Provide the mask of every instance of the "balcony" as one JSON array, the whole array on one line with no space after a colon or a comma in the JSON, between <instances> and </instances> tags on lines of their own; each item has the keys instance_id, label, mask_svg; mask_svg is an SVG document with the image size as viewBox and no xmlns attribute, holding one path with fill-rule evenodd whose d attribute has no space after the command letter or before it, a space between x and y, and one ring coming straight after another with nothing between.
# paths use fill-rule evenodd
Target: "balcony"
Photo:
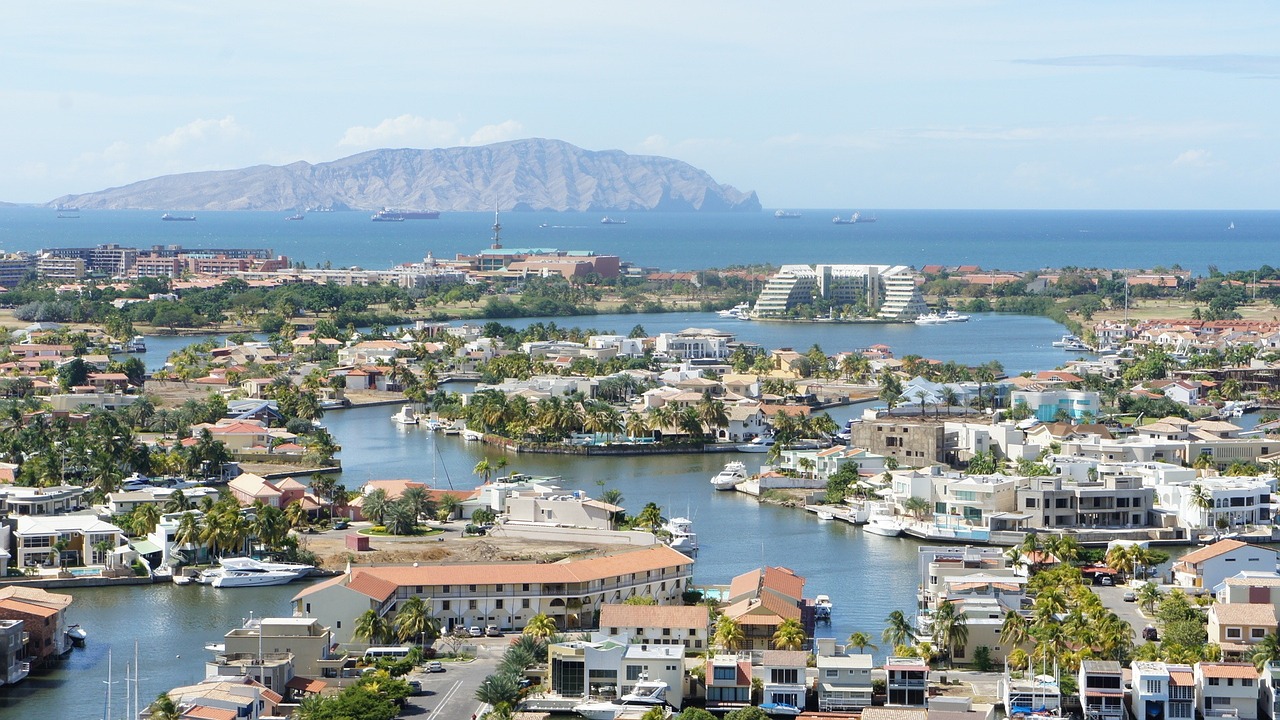
<instances>
[{"instance_id":1,"label":"balcony","mask_svg":"<svg viewBox=\"0 0 1280 720\"><path fill-rule=\"evenodd\" d=\"M5 684L13 684L19 682L28 676L30 669L30 662L14 662L6 671L4 677Z\"/></svg>"}]
</instances>

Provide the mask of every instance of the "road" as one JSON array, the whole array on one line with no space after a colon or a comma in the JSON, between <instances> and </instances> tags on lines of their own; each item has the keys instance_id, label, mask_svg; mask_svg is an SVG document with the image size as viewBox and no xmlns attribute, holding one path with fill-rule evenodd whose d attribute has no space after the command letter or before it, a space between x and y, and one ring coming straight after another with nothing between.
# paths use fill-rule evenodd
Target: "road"
<instances>
[{"instance_id":1,"label":"road","mask_svg":"<svg viewBox=\"0 0 1280 720\"><path fill-rule=\"evenodd\" d=\"M495 671L510 637L467 640L466 643L474 643L476 660L464 662L442 662L446 670L442 673L428 673L415 671L406 678L421 681L422 693L408 698L401 712L400 717L422 720L469 720L473 715L478 717L489 708L476 700L474 695L477 687L484 678Z\"/></svg>"},{"instance_id":2,"label":"road","mask_svg":"<svg viewBox=\"0 0 1280 720\"><path fill-rule=\"evenodd\" d=\"M1139 644L1144 642L1141 636L1142 630L1149 624L1155 624L1153 619L1145 617L1141 614L1141 609L1136 602L1127 602L1122 599L1126 592L1137 592L1136 589L1123 586L1110 587L1106 586L1095 586L1091 588L1100 598L1104 606L1115 613L1123 620L1129 623L1133 630L1135 642Z\"/></svg>"}]
</instances>

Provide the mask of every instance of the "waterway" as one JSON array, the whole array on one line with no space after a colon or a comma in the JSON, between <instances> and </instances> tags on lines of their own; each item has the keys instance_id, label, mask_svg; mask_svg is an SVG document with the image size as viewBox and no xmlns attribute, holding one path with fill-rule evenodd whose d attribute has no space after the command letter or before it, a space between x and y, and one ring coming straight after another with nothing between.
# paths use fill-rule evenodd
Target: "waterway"
<instances>
[{"instance_id":1,"label":"waterway","mask_svg":"<svg viewBox=\"0 0 1280 720\"><path fill-rule=\"evenodd\" d=\"M737 493L713 491L707 481L729 460L744 460L753 472L764 459L761 455L694 454L644 457L507 456L510 470L541 476L560 476L559 486L598 494L602 488L618 488L628 512L636 512L647 502L659 503L666 515L692 516L702 549L695 565L695 583L725 584L735 575L766 564L785 565L807 578L806 595L829 594L836 605L831 623L818 626L818 636L844 638L859 630L877 640L890 610L910 611L915 605L917 540L881 538L844 523L822 522L802 511L765 505ZM29 720L103 717L109 649L112 653L114 716L124 717L124 666L132 660L135 639L141 651L140 697L147 700L165 689L199 680L209 654L202 648L251 615L286 615L298 585L224 591L202 586L164 585L75 591L68 622L81 623L91 633L86 649L74 651L57 671L34 675L18 686L0 689L0 718L19 717ZM1057 366L1070 356L1048 344L1062 334L1062 327L1044 318L982 314L967 324L935 327L830 325L826 326L743 323L703 312L503 321L520 327L539 320L627 333L637 323L651 333L694 327L724 328L765 346L808 348L817 336L828 353L886 342L900 356L911 353L969 363L999 360L1010 373ZM497 459L503 455L494 449L390 422L391 407L370 407L331 412L324 419L342 447L343 483L353 490L369 479L412 478L441 488L470 489L482 481L470 471L481 458ZM165 355L193 338L148 337L147 368L162 367ZM861 411L861 406L847 406L830 412L839 423Z\"/></svg>"}]
</instances>

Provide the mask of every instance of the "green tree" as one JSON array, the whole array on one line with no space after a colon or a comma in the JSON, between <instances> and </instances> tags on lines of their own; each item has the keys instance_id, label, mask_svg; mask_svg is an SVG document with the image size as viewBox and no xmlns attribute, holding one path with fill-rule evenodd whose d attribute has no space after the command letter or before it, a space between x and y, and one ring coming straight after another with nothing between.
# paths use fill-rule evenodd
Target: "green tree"
<instances>
[{"instance_id":1,"label":"green tree","mask_svg":"<svg viewBox=\"0 0 1280 720\"><path fill-rule=\"evenodd\" d=\"M786 650L799 650L807 639L807 636L799 621L793 618L784 619L773 635L772 639L775 649Z\"/></svg>"},{"instance_id":2,"label":"green tree","mask_svg":"<svg viewBox=\"0 0 1280 720\"><path fill-rule=\"evenodd\" d=\"M357 618L353 633L354 637L363 638L369 645L376 645L384 641L390 634L391 627L387 619L375 610L371 609L366 611Z\"/></svg>"},{"instance_id":3,"label":"green tree","mask_svg":"<svg viewBox=\"0 0 1280 720\"><path fill-rule=\"evenodd\" d=\"M867 648L877 649L877 646L873 644L868 636L864 633L859 631L854 631L849 637L847 641L848 646L857 648L860 654Z\"/></svg>"},{"instance_id":4,"label":"green tree","mask_svg":"<svg viewBox=\"0 0 1280 720\"><path fill-rule=\"evenodd\" d=\"M540 613L530 618L523 631L523 634L543 640L549 638L557 632L557 628L554 619L544 613Z\"/></svg>"},{"instance_id":5,"label":"green tree","mask_svg":"<svg viewBox=\"0 0 1280 720\"><path fill-rule=\"evenodd\" d=\"M728 652L734 652L740 648L745 639L744 631L737 621L725 615L721 615L716 622L714 633L712 639L714 645Z\"/></svg>"},{"instance_id":6,"label":"green tree","mask_svg":"<svg viewBox=\"0 0 1280 720\"><path fill-rule=\"evenodd\" d=\"M886 627L882 635L882 640L891 647L908 646L914 644L917 638L916 632L901 610L893 610L886 619Z\"/></svg>"}]
</instances>

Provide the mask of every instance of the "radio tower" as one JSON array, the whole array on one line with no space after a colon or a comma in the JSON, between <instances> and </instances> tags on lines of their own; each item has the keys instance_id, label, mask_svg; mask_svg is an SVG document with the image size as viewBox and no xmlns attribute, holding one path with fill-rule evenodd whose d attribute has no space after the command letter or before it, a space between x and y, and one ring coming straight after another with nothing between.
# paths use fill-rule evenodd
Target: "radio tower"
<instances>
[{"instance_id":1,"label":"radio tower","mask_svg":"<svg viewBox=\"0 0 1280 720\"><path fill-rule=\"evenodd\" d=\"M492 225L493 235L491 249L497 250L502 248L500 235L501 227L502 227L499 221L499 212L497 208L495 208L495 218L493 226Z\"/></svg>"}]
</instances>

